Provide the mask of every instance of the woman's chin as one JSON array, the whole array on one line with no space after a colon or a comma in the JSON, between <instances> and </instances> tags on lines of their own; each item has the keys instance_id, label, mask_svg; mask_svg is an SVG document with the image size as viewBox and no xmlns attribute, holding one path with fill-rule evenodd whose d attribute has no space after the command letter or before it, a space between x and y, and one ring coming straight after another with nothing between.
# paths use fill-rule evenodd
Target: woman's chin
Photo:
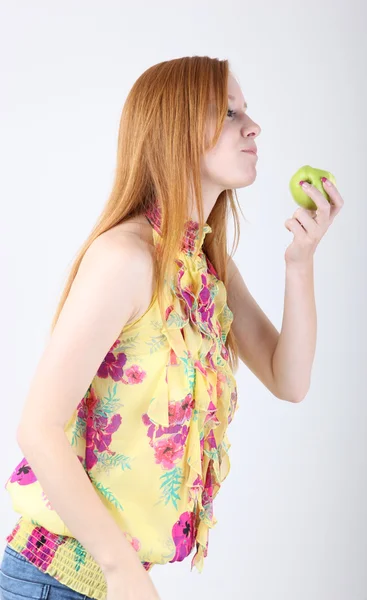
<instances>
[{"instance_id":1,"label":"woman's chin","mask_svg":"<svg viewBox=\"0 0 367 600\"><path fill-rule=\"evenodd\" d=\"M245 178L243 175L239 178L237 180L233 186L231 187L237 189L249 186L250 185L255 181L257 174L256 169L253 169L251 173L248 173Z\"/></svg>"}]
</instances>

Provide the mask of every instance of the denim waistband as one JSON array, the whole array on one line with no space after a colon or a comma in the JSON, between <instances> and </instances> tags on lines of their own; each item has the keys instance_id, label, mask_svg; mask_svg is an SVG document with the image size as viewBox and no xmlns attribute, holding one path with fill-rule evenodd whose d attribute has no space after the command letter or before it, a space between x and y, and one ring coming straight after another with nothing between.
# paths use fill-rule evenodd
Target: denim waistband
<instances>
[{"instance_id":1,"label":"denim waistband","mask_svg":"<svg viewBox=\"0 0 367 600\"><path fill-rule=\"evenodd\" d=\"M25 584L32 583L39 585L39 599L47 598L49 591L49 586L53 586L56 592L57 589L63 590L63 598L65 595L65 591L67 590L70 600L90 600L89 597L73 590L67 586L61 583L55 578L39 569L24 557L23 555L6 544L1 561L1 571L4 575L3 580L6 586L6 578L9 577L8 584L11 578L18 578ZM18 587L22 585L19 580L16 584ZM22 593L21 590L15 590L19 593Z\"/></svg>"}]
</instances>

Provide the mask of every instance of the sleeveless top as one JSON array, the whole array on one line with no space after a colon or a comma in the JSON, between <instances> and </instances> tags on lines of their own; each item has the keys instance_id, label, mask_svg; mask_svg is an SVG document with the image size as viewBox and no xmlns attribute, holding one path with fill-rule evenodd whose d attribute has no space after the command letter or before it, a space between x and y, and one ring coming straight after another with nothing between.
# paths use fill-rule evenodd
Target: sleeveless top
<instances>
[{"instance_id":1,"label":"sleeveless top","mask_svg":"<svg viewBox=\"0 0 367 600\"><path fill-rule=\"evenodd\" d=\"M174 302L166 307L163 324L155 291L149 307L141 317L126 325L104 358L94 378L64 429L71 446L86 472L96 492L138 554L145 569L149 572L153 565L183 560L195 549L191 564L201 573L208 550L209 531L217 522L213 512L213 501L230 469L228 451L230 446L226 430L238 407L236 381L229 364L225 341L234 316L227 304L227 293L213 266L202 250L204 236L213 229L206 223L200 238L198 221L187 220L180 250L175 259L175 273L171 285ZM37 567L73 590L99 600L105 600L107 589L103 572L88 551L77 541L51 505L27 460L24 456L6 482L5 489L9 492L14 510L21 515L11 533L6 537L7 543ZM156 202L144 215L153 228L154 246L161 244L161 212Z\"/></svg>"}]
</instances>

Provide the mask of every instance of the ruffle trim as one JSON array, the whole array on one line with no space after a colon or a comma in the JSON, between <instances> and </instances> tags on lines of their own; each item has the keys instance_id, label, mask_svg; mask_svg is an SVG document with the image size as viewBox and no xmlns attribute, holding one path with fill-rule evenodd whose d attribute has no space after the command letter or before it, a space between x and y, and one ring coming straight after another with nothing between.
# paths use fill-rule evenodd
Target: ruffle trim
<instances>
[{"instance_id":1,"label":"ruffle trim","mask_svg":"<svg viewBox=\"0 0 367 600\"><path fill-rule=\"evenodd\" d=\"M185 452L188 475L186 482L188 501L187 510L196 514L193 536L196 542L196 551L191 561L191 570L195 567L201 573L208 552L209 530L218 523L213 513L213 502L224 480L230 471L229 451L230 445L226 431L238 408L236 381L228 362L228 354L225 343L234 316L228 306L226 289L208 258L200 250L194 261L186 248L175 260L176 268L174 279L168 287L173 294L167 298L165 320L161 331L166 335L170 348L168 362L152 392L152 397L147 413L152 422L169 427L169 402L182 400L182 381L186 379L190 384L190 390L193 400L193 414L190 420ZM68 577L66 572L66 584L80 592L100 600L104 600L105 596L94 588L92 593L75 588L75 584ZM18 546L27 542L23 524L18 537L13 539L11 545L17 550L16 544L18 539ZM57 572L63 572L61 567L49 565L49 575L57 576ZM159 244L161 239L159 233L153 228L154 241ZM195 234L194 239L194 245L199 241ZM208 230L205 225L203 235Z\"/></svg>"},{"instance_id":2,"label":"ruffle trim","mask_svg":"<svg viewBox=\"0 0 367 600\"><path fill-rule=\"evenodd\" d=\"M198 222L190 218L185 221L183 234L182 234L180 242L180 251L186 255L191 256L200 250L204 241L206 234L212 232L211 226L206 222L204 223L202 231L200 233L200 227ZM162 209L156 197L151 205L151 206L146 209L144 213L157 235L155 236L155 242L162 239Z\"/></svg>"},{"instance_id":3,"label":"ruffle trim","mask_svg":"<svg viewBox=\"0 0 367 600\"><path fill-rule=\"evenodd\" d=\"M186 452L189 474L186 482L189 503L187 509L196 513L195 537L196 552L191 561L191 570L195 566L200 573L208 550L209 531L217 522L213 512L213 501L230 469L228 451L231 445L225 432L238 407L236 381L228 362L228 353L225 343L234 315L227 305L227 293L223 282L219 280L213 267L204 254L200 252L197 259L193 260L182 252L176 260L177 269L171 287L174 296L168 302L162 331L166 336L170 346L169 361L152 394L152 398L147 413L152 421L165 427L169 426L169 403L182 399L182 380L187 379L190 383L190 392L194 401L194 413L190 421Z\"/></svg>"}]
</instances>

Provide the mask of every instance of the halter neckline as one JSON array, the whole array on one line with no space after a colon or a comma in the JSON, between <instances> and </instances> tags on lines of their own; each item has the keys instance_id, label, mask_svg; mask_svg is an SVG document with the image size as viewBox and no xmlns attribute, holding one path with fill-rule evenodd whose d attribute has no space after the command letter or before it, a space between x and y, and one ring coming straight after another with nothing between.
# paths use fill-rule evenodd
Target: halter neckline
<instances>
[{"instance_id":1,"label":"halter neckline","mask_svg":"<svg viewBox=\"0 0 367 600\"><path fill-rule=\"evenodd\" d=\"M212 232L211 226L205 221L201 237L199 234L199 222L190 218L185 223L184 232L182 238L181 250L184 254L191 255L202 247L206 234ZM149 208L145 210L144 214L150 224L160 237L162 237L161 226L162 221L161 214L161 208L156 200Z\"/></svg>"}]
</instances>

